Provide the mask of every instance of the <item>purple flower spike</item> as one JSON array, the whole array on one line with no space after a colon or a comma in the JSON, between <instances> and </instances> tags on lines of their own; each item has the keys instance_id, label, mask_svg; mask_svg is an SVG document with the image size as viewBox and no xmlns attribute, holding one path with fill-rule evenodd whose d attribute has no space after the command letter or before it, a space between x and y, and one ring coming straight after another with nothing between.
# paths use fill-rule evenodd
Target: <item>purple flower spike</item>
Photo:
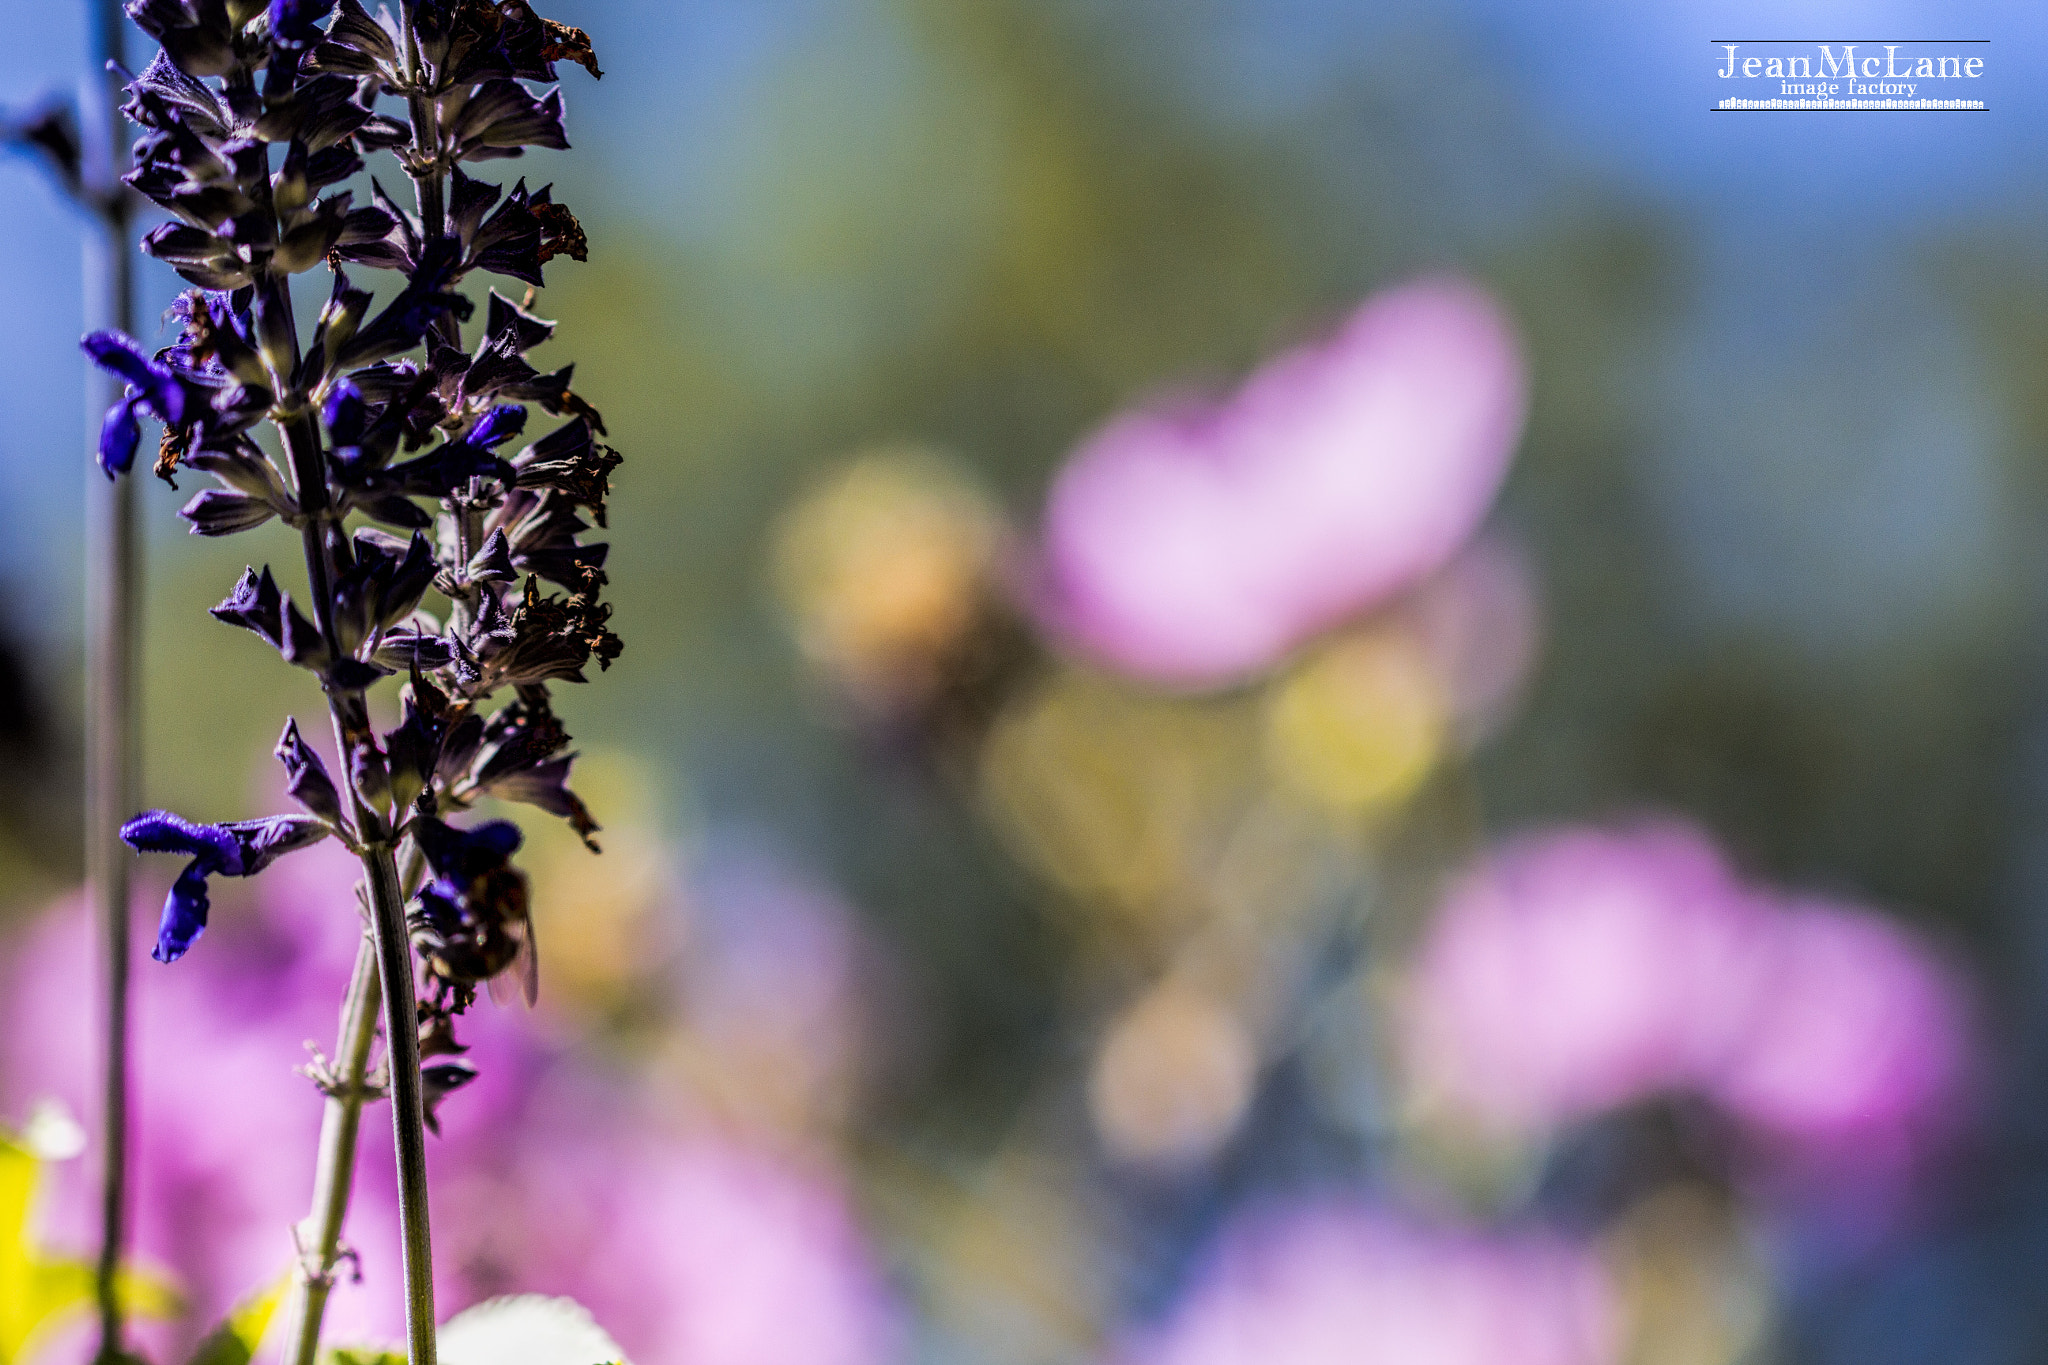
<instances>
[{"instance_id":1,"label":"purple flower spike","mask_svg":"<svg viewBox=\"0 0 2048 1365\"><path fill-rule=\"evenodd\" d=\"M548 690L618 658L602 545L584 543L587 511L602 524L612 465L598 408L571 389L573 366L540 373L524 357L555 325L496 295L482 336L466 336L477 270L509 270L536 287L550 258L588 256L582 225L549 194L474 180L453 167L568 145L554 81L557 60L599 67L586 34L536 14L527 0L421 0L372 15L361 0L124 0L128 16L163 47L128 86L122 114L141 130L121 185L164 213L139 244L191 286L166 311L170 343L152 351L114 330L85 336L82 349L112 377L97 459L110 478L149 464L171 486L189 470L217 484L188 493L181 513L195 534L220 537L280 521L296 533L304 586L295 602L269 567L252 565L212 616L253 633L320 683L336 749L326 757L288 720L275 750L299 813L214 825L146 811L121 831L136 850L180 855L153 952L164 963L184 957L207 928L214 876L251 877L282 855L334 835L360 865L340 886L358 885L386 958L376 980L355 978L350 999L379 990L389 1019L382 1072L396 1118L408 1341L432 1338L428 1237L416 1118L477 1078L455 1028L481 986L538 988L527 880L508 860L520 834L501 820L458 831L441 822L501 793L559 815L587 839L596 824L565 783L573 750ZM354 1172L326 1163L315 1182L315 1238L297 1249L305 1280L330 1281L348 1256L329 1211L347 1202ZM345 189L383 151L417 181L418 215L393 202L376 179ZM229 1136L239 1168L282 1144L211 1112L200 1127ZM325 264L332 279L308 336L293 278ZM380 737L370 690L403 674L403 720ZM180 1238L196 1246L220 1226L189 1210L214 1198L180 1191ZM351 1029L333 1074L363 1076L369 1066L370 1034ZM542 434L511 463L531 407L571 425L569 435ZM73 140L52 122L34 137L77 180ZM422 852L435 872L409 908L393 885ZM424 961L427 995L394 959L404 937ZM343 266L399 272L390 289L360 288ZM352 909L332 920L352 959L364 927ZM264 1265L274 1261L280 1219L264 1214ZM303 1327L321 1341L323 1306L309 1298ZM162 446L146 450L147 418L163 423ZM215 967L236 955L230 942L203 956ZM193 990L192 967L158 989Z\"/></svg>"},{"instance_id":2,"label":"purple flower spike","mask_svg":"<svg viewBox=\"0 0 2048 1365\"><path fill-rule=\"evenodd\" d=\"M1370 299L1329 341L1276 358L1226 401L1199 400L1120 416L1085 443L1054 482L1047 504L1034 610L1048 630L1080 654L1140 679L1180 687L1217 687L1257 674L1312 636L1396 594L1444 564L1477 528L1505 474L1522 428L1527 375L1514 334L1495 301L1472 284L1440 278L1400 287Z\"/></svg>"}]
</instances>

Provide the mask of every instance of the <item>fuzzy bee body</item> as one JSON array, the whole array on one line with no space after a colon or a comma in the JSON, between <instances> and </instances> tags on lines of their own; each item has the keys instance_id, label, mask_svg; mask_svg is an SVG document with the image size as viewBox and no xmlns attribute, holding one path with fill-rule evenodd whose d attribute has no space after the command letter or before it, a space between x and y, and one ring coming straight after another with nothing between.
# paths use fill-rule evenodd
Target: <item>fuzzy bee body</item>
<instances>
[{"instance_id":1,"label":"fuzzy bee body","mask_svg":"<svg viewBox=\"0 0 2048 1365\"><path fill-rule=\"evenodd\" d=\"M493 849L470 847L442 849L437 868L441 874L421 890L408 918L410 934L429 976L458 1013L469 1005L479 984L487 985L495 999L507 999L514 983L530 1006L538 996L538 966L527 878Z\"/></svg>"}]
</instances>

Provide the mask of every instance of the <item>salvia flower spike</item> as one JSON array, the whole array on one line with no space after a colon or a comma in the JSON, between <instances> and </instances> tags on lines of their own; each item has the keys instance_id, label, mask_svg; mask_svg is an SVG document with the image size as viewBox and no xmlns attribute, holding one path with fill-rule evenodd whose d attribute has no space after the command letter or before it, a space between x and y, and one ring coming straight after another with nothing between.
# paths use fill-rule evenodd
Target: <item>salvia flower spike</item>
<instances>
[{"instance_id":1,"label":"salvia flower spike","mask_svg":"<svg viewBox=\"0 0 2048 1365\"><path fill-rule=\"evenodd\" d=\"M209 478L180 511L194 534L226 537L278 524L297 533L305 572L302 596L267 565L250 568L211 612L312 676L327 697L335 763L288 717L275 750L298 812L215 824L147 811L121 830L129 846L186 859L165 903L155 956L166 964L193 950L208 922L211 878L252 876L282 855L332 837L360 855L368 926L336 1066L323 1074L328 1126L288 1337L293 1361L314 1362L352 1173L326 1154L349 1150L368 1086L372 999L380 991L399 1163L411 1361L432 1362L434 1325L422 1131L434 1105L474 1074L454 1034L479 985L508 982L531 998L538 982L526 880L511 862L520 832L504 820L462 828L448 819L488 795L563 817L595 851L596 820L570 788L571 739L551 708L550 687L608 668L621 652L606 602L606 547L586 537L603 524L616 455L597 409L571 388L572 366L542 370L530 358L557 330L533 308L551 262L587 258L586 233L548 186L490 184L472 172L532 147L567 148L559 63L602 74L587 34L536 14L527 0L417 0L373 13L354 0L129 0L127 13L162 49L128 85L124 113L141 128L127 185L168 216L141 244L191 285L167 315L172 341L154 352L116 330L86 336L84 351L123 386L102 427L97 460L110 479L132 476L147 420L161 425L154 474ZM305 336L293 310L294 277L320 269L326 301ZM399 691L399 724L379 732L366 693L387 683ZM480 319L463 284L481 273L523 286L519 299L492 289ZM350 272L391 271L404 277L379 308ZM395 160L361 192L342 188L384 152ZM414 184L410 208L385 192L395 172ZM263 423L276 428L278 457L253 437Z\"/></svg>"}]
</instances>

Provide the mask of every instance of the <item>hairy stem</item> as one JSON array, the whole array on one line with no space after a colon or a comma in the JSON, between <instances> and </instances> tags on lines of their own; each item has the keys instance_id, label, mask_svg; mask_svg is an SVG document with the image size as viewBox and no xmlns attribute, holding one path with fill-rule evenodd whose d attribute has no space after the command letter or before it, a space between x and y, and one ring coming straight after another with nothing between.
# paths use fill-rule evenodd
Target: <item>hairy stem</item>
<instances>
[{"instance_id":1,"label":"hairy stem","mask_svg":"<svg viewBox=\"0 0 2048 1365\"><path fill-rule=\"evenodd\" d=\"M404 920L404 898L384 821L370 806L353 779L355 753L374 739L361 693L329 693L338 753L352 777L348 784L356 827L365 841L361 852L382 1003L400 1206L409 1361L414 1365L435 1365L437 1353L428 1193L426 1183L424 1100L420 1071L417 1007L411 947ZM331 576L321 518L309 522L304 542L311 572L315 561ZM331 630L331 605L325 612Z\"/></svg>"},{"instance_id":2,"label":"hairy stem","mask_svg":"<svg viewBox=\"0 0 2048 1365\"><path fill-rule=\"evenodd\" d=\"M425 1169L424 1111L411 948L403 917L403 906L388 846L370 850L381 857L384 881L371 877L372 901L386 981L385 1001L404 1226L410 1359L413 1365L434 1365L437 1351ZM399 0L407 74L414 92L409 98L415 149L433 151L426 174L414 178L422 227L429 241L447 232L444 193L438 161L438 118L433 100L418 92L425 76L414 29L412 0ZM390 976L403 969L404 1037L398 1037L398 992L391 987ZM388 886L392 894L379 898L380 885Z\"/></svg>"},{"instance_id":3,"label":"hairy stem","mask_svg":"<svg viewBox=\"0 0 2048 1365\"><path fill-rule=\"evenodd\" d=\"M361 1111L368 1096L366 1082L373 1042L377 1030L379 978L375 946L367 927L343 1006L337 1048L319 1141L313 1211L299 1229L300 1262L284 1340L289 1365L316 1365L325 1309L341 1254L341 1235L352 1193Z\"/></svg>"},{"instance_id":4,"label":"hairy stem","mask_svg":"<svg viewBox=\"0 0 2048 1365\"><path fill-rule=\"evenodd\" d=\"M312 1211L299 1230L300 1261L283 1339L286 1365L317 1365L324 1315L342 1253L341 1237L352 1195L362 1111L371 1094L367 1084L373 1044L379 1024L380 978L374 933L367 923L342 1011L337 1051L329 1076L332 1085L323 1114ZM425 871L416 845L408 843L400 872L402 889L412 891Z\"/></svg>"},{"instance_id":5,"label":"hairy stem","mask_svg":"<svg viewBox=\"0 0 2048 1365\"><path fill-rule=\"evenodd\" d=\"M415 6L412 0L399 0L399 21L403 44L404 74L409 85L417 86L421 73L421 66L413 20Z\"/></svg>"},{"instance_id":6,"label":"hairy stem","mask_svg":"<svg viewBox=\"0 0 2048 1365\"><path fill-rule=\"evenodd\" d=\"M88 539L89 623L87 633L86 880L100 929L104 994L101 1138L101 1231L94 1283L99 1325L98 1362L113 1362L124 1356L124 1323L117 1281L127 1234L131 928L129 859L119 843L118 829L139 803L139 554L135 479L108 481L88 462ZM119 175L126 162L119 77L107 68L123 57L125 16L118 0L95 0L92 52L96 68L81 89L86 179L98 222L86 245L85 292L89 327L134 331L133 274L129 244L131 212ZM122 397L120 382L95 369L90 380L91 411L96 418Z\"/></svg>"}]
</instances>

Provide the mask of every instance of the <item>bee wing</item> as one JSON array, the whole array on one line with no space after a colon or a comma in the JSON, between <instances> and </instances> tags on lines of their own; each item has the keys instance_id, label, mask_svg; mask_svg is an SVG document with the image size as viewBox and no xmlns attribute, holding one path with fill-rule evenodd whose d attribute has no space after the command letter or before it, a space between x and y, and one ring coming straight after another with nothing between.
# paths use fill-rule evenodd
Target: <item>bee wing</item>
<instances>
[{"instance_id":1,"label":"bee wing","mask_svg":"<svg viewBox=\"0 0 2048 1365\"><path fill-rule=\"evenodd\" d=\"M518 995L529 1009L537 1003L539 988L539 970L536 940L530 911L522 917L517 927L519 942L512 964L507 970L490 979L488 989L492 1000L499 1005L509 1005L514 997L514 986L516 980Z\"/></svg>"}]
</instances>

